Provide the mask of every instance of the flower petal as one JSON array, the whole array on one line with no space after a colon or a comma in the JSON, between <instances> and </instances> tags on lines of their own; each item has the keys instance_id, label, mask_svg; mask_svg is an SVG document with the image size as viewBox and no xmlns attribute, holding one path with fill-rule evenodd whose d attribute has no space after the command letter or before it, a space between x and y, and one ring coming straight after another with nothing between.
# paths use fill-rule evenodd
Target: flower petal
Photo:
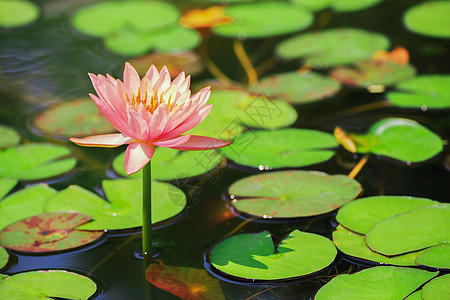
<instances>
[{"instance_id":1,"label":"flower petal","mask_svg":"<svg viewBox=\"0 0 450 300\"><path fill-rule=\"evenodd\" d=\"M170 148L178 150L203 150L214 149L223 147L227 146L231 144L231 142L203 136L198 136L192 135L189 140L185 143L177 146L171 147Z\"/></svg>"},{"instance_id":2,"label":"flower petal","mask_svg":"<svg viewBox=\"0 0 450 300\"><path fill-rule=\"evenodd\" d=\"M71 141L76 144L81 146L94 147L114 147L129 143L133 140L124 134L119 133L115 134L110 134L91 136L86 137L82 138L70 138L70 142Z\"/></svg>"},{"instance_id":3,"label":"flower petal","mask_svg":"<svg viewBox=\"0 0 450 300\"><path fill-rule=\"evenodd\" d=\"M130 63L126 62L124 72L123 81L127 89L130 94L133 93L136 95L140 86L140 78L136 70L135 69Z\"/></svg>"},{"instance_id":4,"label":"flower petal","mask_svg":"<svg viewBox=\"0 0 450 300\"><path fill-rule=\"evenodd\" d=\"M130 175L135 173L142 169L151 159L155 151L154 146L150 144L136 143L131 143L127 148L125 154L125 165L124 163L126 174Z\"/></svg>"},{"instance_id":5,"label":"flower petal","mask_svg":"<svg viewBox=\"0 0 450 300\"><path fill-rule=\"evenodd\" d=\"M172 139L155 142L152 143L156 146L165 147L174 147L185 143L190 139L191 135L189 134L185 135L183 135L176 137Z\"/></svg>"},{"instance_id":6,"label":"flower petal","mask_svg":"<svg viewBox=\"0 0 450 300\"><path fill-rule=\"evenodd\" d=\"M164 131L166 124L169 119L169 115L170 113L169 109L165 103L161 103L155 111L148 125L149 129L149 139L152 140L158 139L160 135L164 133Z\"/></svg>"}]
</instances>

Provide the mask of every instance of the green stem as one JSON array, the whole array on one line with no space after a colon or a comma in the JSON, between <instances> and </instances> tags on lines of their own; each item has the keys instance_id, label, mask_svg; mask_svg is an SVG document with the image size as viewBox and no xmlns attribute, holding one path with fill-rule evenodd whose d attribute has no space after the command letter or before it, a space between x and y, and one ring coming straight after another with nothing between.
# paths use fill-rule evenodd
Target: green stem
<instances>
[{"instance_id":1,"label":"green stem","mask_svg":"<svg viewBox=\"0 0 450 300\"><path fill-rule=\"evenodd\" d=\"M152 229L151 206L151 189L152 185L151 172L151 160L143 169L143 204L142 227L142 247L144 259L147 263L150 263L152 256Z\"/></svg>"}]
</instances>

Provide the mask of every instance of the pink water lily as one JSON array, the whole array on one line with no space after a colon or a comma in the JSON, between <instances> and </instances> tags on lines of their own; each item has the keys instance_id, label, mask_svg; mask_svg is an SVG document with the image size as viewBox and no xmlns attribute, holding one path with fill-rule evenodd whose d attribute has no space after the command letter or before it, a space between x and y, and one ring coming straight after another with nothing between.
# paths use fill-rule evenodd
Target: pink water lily
<instances>
[{"instance_id":1,"label":"pink water lily","mask_svg":"<svg viewBox=\"0 0 450 300\"><path fill-rule=\"evenodd\" d=\"M160 72L152 65L146 74L141 80L137 72L131 64L125 63L123 82L110 76L89 74L92 83L98 96L89 94L102 114L120 133L91 136L83 138L70 138L71 141L81 146L100 147L114 147L128 143L125 155L125 170L128 175L135 173L145 166L151 159L155 151L155 146L166 147L181 150L200 150L213 149L228 146L230 142L207 137L184 134L203 121L212 108L212 104L206 105L210 92L209 87L204 88L197 93L191 96L190 85L190 76L185 77L184 72L180 73L172 82L167 68L163 67Z\"/></svg>"}]
</instances>

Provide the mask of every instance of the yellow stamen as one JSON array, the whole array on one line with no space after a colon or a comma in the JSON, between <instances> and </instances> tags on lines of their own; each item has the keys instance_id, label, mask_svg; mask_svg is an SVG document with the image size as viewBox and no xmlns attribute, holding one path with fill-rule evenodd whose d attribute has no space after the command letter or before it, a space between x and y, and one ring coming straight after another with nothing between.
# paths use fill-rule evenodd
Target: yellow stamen
<instances>
[{"instance_id":1,"label":"yellow stamen","mask_svg":"<svg viewBox=\"0 0 450 300\"><path fill-rule=\"evenodd\" d=\"M140 104L143 104L147 111L153 114L159 105L163 103L162 98L162 93L161 93L158 98L158 93L156 88L154 92L154 93L149 100L147 91L145 91L142 96L139 88L136 96L133 92L131 95L131 100L127 93L126 98L127 102L131 104L134 109L137 110ZM170 111L178 105L172 101L172 95L170 95L169 98L166 103Z\"/></svg>"}]
</instances>

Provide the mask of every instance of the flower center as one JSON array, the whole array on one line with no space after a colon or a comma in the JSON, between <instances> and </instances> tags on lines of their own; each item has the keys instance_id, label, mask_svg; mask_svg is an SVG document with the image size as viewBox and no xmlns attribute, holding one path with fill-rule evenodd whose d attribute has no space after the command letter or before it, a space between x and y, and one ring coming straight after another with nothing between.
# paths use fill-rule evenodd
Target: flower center
<instances>
[{"instance_id":1,"label":"flower center","mask_svg":"<svg viewBox=\"0 0 450 300\"><path fill-rule=\"evenodd\" d=\"M158 93L156 88L154 94L149 97L147 91L145 91L142 96L139 88L136 96L133 92L131 99L129 97L127 93L127 102L131 104L136 111L141 103L145 107L147 111L153 114L159 105L166 103L170 111L177 106L172 100L172 95L170 95L166 101L164 101L162 96L163 94L161 92L158 98Z\"/></svg>"}]
</instances>

